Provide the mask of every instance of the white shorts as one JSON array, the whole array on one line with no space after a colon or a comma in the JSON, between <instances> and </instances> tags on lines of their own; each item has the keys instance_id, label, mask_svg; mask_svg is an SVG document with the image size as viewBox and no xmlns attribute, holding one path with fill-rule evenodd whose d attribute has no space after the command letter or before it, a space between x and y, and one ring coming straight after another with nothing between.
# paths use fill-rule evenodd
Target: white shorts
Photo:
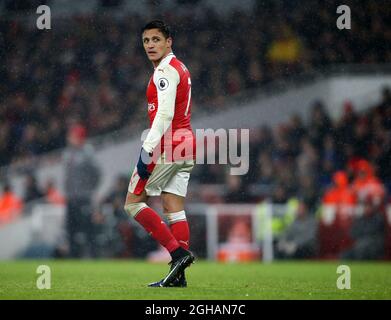
<instances>
[{"instance_id":1,"label":"white shorts","mask_svg":"<svg viewBox=\"0 0 391 320\"><path fill-rule=\"evenodd\" d=\"M156 163L150 176L147 180L142 180L138 174L136 166L134 170L129 184L128 191L135 194L140 195L145 189L147 196L159 196L163 191L185 197L187 193L187 188L190 177L190 173L194 166L194 160L185 160L180 162L164 163Z\"/></svg>"}]
</instances>

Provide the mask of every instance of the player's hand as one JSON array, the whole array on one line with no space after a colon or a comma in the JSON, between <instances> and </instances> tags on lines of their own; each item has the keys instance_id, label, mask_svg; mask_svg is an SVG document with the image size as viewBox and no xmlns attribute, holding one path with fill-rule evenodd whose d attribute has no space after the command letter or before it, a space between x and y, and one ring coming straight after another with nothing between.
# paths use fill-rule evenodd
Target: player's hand
<instances>
[{"instance_id":1,"label":"player's hand","mask_svg":"<svg viewBox=\"0 0 391 320\"><path fill-rule=\"evenodd\" d=\"M147 165L151 163L151 161L152 155L147 153L142 147L141 150L139 158L137 165L137 171L140 178L144 180L150 178L148 177L152 174L148 171Z\"/></svg>"}]
</instances>

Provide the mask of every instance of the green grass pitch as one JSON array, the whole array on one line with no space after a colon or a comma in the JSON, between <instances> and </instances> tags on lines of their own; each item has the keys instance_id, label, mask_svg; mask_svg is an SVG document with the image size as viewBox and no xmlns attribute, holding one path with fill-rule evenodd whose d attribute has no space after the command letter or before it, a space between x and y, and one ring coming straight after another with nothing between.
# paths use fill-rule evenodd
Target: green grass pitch
<instances>
[{"instance_id":1,"label":"green grass pitch","mask_svg":"<svg viewBox=\"0 0 391 320\"><path fill-rule=\"evenodd\" d=\"M0 299L119 299L136 300L185 299L203 300L216 299L220 300L237 299L245 300L250 299L339 299L391 299L391 263L381 262L374 263L370 262L274 262L270 264L256 263L226 264L204 261L198 261L187 270L188 288L148 288L145 284L162 278L169 269L166 263L151 263L138 260L22 260L0 262ZM338 276L337 267L341 264L349 265L351 272L351 289L339 290L336 285ZM49 265L51 272L51 289L37 290L36 282L39 276L36 269L40 265Z\"/></svg>"}]
</instances>

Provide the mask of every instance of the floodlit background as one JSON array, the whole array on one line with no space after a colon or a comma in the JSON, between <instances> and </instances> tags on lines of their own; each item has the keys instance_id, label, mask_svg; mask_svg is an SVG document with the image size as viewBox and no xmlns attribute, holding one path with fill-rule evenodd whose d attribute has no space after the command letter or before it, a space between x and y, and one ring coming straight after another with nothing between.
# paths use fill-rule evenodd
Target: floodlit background
<instances>
[{"instance_id":1,"label":"floodlit background","mask_svg":"<svg viewBox=\"0 0 391 320\"><path fill-rule=\"evenodd\" d=\"M161 0L139 1L112 0L2 0L0 7L0 259L33 258L140 258L152 261L168 261L169 257L122 209L131 172L139 154L141 132L148 127L145 92L148 80L153 70L142 49L140 30L149 19L162 18L173 28L173 51L188 67L192 76L193 128L250 128L249 172L242 176L229 175L230 164L196 165L189 186L186 209L191 231L191 248L197 256L220 261L270 261L274 259L371 259L382 260L391 258L391 88L391 8L388 1L343 1L351 10L351 30L339 30L337 25L339 1L294 0L264 1ZM87 161L80 163L81 176L73 173L76 184L66 187L70 174L64 164L68 160L68 135L86 139ZM82 193L91 199L70 222L67 198ZM50 30L38 30L36 8L42 4L49 5L52 17ZM151 199L151 206L161 211L159 199ZM207 151L218 155L217 148L209 147Z\"/></svg>"}]
</instances>

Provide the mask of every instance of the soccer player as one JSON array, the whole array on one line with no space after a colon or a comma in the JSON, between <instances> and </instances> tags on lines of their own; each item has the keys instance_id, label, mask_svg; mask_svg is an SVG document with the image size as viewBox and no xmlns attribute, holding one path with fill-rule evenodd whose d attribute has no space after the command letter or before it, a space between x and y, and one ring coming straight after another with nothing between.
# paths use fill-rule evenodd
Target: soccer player
<instances>
[{"instance_id":1,"label":"soccer player","mask_svg":"<svg viewBox=\"0 0 391 320\"><path fill-rule=\"evenodd\" d=\"M190 173L194 165L195 155L195 137L190 125L191 111L191 83L189 71L182 62L177 59L172 50L172 39L169 28L163 21L155 20L147 24L142 30L142 41L147 56L154 68L154 72L149 81L147 92L148 112L151 128L142 146L138 162L131 177L124 208L151 236L167 249L171 256L171 267L167 276L159 281L149 284L150 287L187 287L184 270L194 261L194 256L189 250L189 229L184 208L185 199ZM161 196L164 213L170 226L166 225L158 214L146 204L148 196Z\"/></svg>"}]
</instances>

